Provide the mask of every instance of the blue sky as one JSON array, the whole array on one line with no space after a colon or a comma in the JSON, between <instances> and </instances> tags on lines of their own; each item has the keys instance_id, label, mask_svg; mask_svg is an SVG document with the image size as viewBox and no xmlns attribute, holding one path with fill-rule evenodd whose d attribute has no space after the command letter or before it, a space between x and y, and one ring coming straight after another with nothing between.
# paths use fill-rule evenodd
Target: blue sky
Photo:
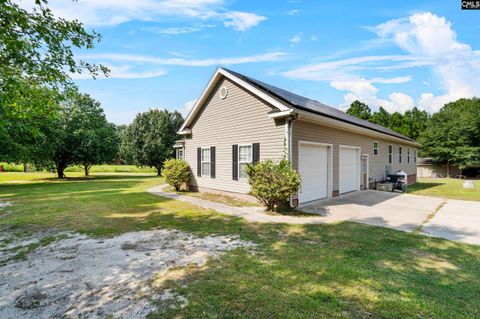
<instances>
[{"instance_id":1,"label":"blue sky","mask_svg":"<svg viewBox=\"0 0 480 319\"><path fill-rule=\"evenodd\" d=\"M392 111L404 111L415 106L434 112L447 102L462 97L480 96L480 11L460 11L460 1L303 1L299 0L271 1L175 0L167 1L141 0L132 1L112 0L80 0L73 2L62 0L50 0L49 5L57 15L82 20L87 27L102 34L103 39L94 50L76 52L78 56L87 61L105 64L113 70L110 78L93 80L77 75L76 82L81 89L101 101L109 120L118 124L131 122L137 113L152 108L178 109L185 114L201 93L217 65L224 66L263 81L342 109L356 98L365 101L374 109L381 105Z\"/></svg>"}]
</instances>

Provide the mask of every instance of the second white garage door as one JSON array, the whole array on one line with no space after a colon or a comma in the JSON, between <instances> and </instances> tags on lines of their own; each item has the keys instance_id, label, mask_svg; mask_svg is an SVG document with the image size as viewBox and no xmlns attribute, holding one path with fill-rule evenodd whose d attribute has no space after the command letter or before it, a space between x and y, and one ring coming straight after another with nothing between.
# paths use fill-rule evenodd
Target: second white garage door
<instances>
[{"instance_id":1,"label":"second white garage door","mask_svg":"<svg viewBox=\"0 0 480 319\"><path fill-rule=\"evenodd\" d=\"M301 190L299 194L299 199L300 203L304 203L310 201L328 197L328 188L329 178L328 169L329 165L328 146L313 144L301 143L299 146L299 156L298 160L299 166L299 171L302 181L301 186Z\"/></svg>"},{"instance_id":2,"label":"second white garage door","mask_svg":"<svg viewBox=\"0 0 480 319\"><path fill-rule=\"evenodd\" d=\"M340 162L339 169L339 190L340 194L355 191L360 189L360 157L358 148L344 147L340 147L340 151L339 158Z\"/></svg>"}]
</instances>

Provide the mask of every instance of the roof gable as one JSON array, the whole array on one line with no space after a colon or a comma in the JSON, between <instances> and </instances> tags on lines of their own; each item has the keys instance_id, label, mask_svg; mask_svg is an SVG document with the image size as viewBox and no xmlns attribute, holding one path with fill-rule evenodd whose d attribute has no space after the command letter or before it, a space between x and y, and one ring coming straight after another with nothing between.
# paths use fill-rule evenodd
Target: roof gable
<instances>
[{"instance_id":1,"label":"roof gable","mask_svg":"<svg viewBox=\"0 0 480 319\"><path fill-rule=\"evenodd\" d=\"M217 68L217 69L204 90L201 96L187 116L179 131L180 134L188 134L190 131L190 127L194 122L195 118L199 115L202 108L205 103L215 88L218 82L224 77L225 77L236 83L257 96L266 102L277 108L280 111L286 111L291 109L288 106L278 100L267 94L258 88L240 78L234 74L222 68Z\"/></svg>"}]
</instances>

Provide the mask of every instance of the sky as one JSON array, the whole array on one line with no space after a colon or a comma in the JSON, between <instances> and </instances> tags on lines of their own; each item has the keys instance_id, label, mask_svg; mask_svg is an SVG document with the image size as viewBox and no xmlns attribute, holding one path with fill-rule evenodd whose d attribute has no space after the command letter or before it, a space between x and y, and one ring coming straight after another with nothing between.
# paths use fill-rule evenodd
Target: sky
<instances>
[{"instance_id":1,"label":"sky","mask_svg":"<svg viewBox=\"0 0 480 319\"><path fill-rule=\"evenodd\" d=\"M223 66L246 75L343 110L354 100L359 99L375 110L381 105L391 112L403 112L416 106L429 112L436 112L446 103L462 97L480 96L480 11L461 11L460 0L417 1L308 1L296 0L274 1L178 0L80 0L76 1L51 0L47 3L57 16L83 21L87 30L94 30L102 35L102 41L92 50L75 50L76 56L80 59L105 65L112 69L109 78L92 79L85 74L75 75L74 79L80 89L101 102L109 121L119 124L127 124L133 121L136 114L152 108L175 110L187 114L204 89L217 66ZM30 0L18 0L27 7Z\"/></svg>"}]
</instances>

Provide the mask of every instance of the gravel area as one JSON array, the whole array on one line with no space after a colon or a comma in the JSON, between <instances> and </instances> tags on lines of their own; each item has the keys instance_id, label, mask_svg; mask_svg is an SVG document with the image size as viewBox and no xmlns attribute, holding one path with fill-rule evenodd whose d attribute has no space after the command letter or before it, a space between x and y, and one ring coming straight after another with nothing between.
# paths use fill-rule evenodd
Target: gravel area
<instances>
[{"instance_id":1,"label":"gravel area","mask_svg":"<svg viewBox=\"0 0 480 319\"><path fill-rule=\"evenodd\" d=\"M192 265L201 266L205 264L209 257L217 257L223 252L240 247L253 247L252 243L242 241L235 237L217 236L200 237L174 230L159 229L159 230L134 232L107 239L96 239L83 235L68 233L56 233L56 240L45 246L41 246L31 253L23 260L12 259L12 249L38 242L52 233L39 233L23 238L1 234L0 259L4 264L0 269L0 318L55 318L59 317L86 318L142 318L155 309L154 302L172 298L184 305L189 302L186 297L176 295L167 289L163 291L153 287L153 279L168 274L169 270Z\"/></svg>"}]
</instances>

